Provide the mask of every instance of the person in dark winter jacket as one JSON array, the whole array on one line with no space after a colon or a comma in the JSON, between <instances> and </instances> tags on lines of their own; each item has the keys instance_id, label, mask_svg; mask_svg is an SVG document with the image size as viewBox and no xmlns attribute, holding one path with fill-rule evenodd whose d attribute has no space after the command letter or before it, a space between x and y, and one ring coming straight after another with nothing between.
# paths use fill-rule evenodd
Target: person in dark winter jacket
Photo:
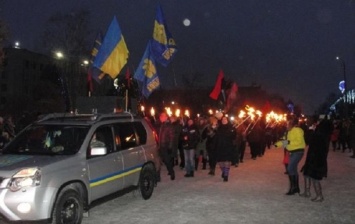
<instances>
[{"instance_id":1,"label":"person in dark winter jacket","mask_svg":"<svg viewBox=\"0 0 355 224\"><path fill-rule=\"evenodd\" d=\"M263 145L264 141L263 142L264 135L263 130L260 124L260 122L256 121L255 122L254 127L249 130L248 131L247 140L249 144L252 158L254 160L256 160L257 156L262 156L262 148L265 146Z\"/></svg>"},{"instance_id":2,"label":"person in dark winter jacket","mask_svg":"<svg viewBox=\"0 0 355 224\"><path fill-rule=\"evenodd\" d=\"M171 180L175 180L175 173L173 167L174 149L174 134L175 136L174 130L171 124L168 119L168 115L165 112L161 113L159 118L160 120L160 127L157 128L158 132L159 142L158 141L159 150L159 154L161 158L162 161L166 167ZM158 171L158 180L160 180L160 171Z\"/></svg>"},{"instance_id":3,"label":"person in dark winter jacket","mask_svg":"<svg viewBox=\"0 0 355 224\"><path fill-rule=\"evenodd\" d=\"M236 135L235 133L235 129L229 121L227 117L224 115L221 119L221 123L217 129L216 136L216 159L221 169L222 173L222 177L224 182L228 181L229 171L230 171L231 161L233 154L234 145L233 143L235 139Z\"/></svg>"},{"instance_id":4,"label":"person in dark winter jacket","mask_svg":"<svg viewBox=\"0 0 355 224\"><path fill-rule=\"evenodd\" d=\"M173 165L177 165L178 163L178 153L179 141L182 129L182 125L181 125L179 120L176 116L172 115L170 118L171 125L174 131L173 151L173 162L172 160Z\"/></svg>"},{"instance_id":5,"label":"person in dark winter jacket","mask_svg":"<svg viewBox=\"0 0 355 224\"><path fill-rule=\"evenodd\" d=\"M206 141L207 141L206 137L203 133L207 128L208 124L206 119L202 117L200 118L199 118L197 127L198 127L199 132L200 136L199 141L196 148L195 161L195 170L197 171L199 163L200 157L202 157L202 169L205 170L206 170L207 162L207 158Z\"/></svg>"},{"instance_id":6,"label":"person in dark winter jacket","mask_svg":"<svg viewBox=\"0 0 355 224\"><path fill-rule=\"evenodd\" d=\"M189 119L187 123L186 131L183 132L183 141L182 145L184 149L185 164L185 168L186 172L185 177L192 177L194 176L195 164L195 153L197 145L198 144L200 135L198 129L194 123L193 119Z\"/></svg>"},{"instance_id":7,"label":"person in dark winter jacket","mask_svg":"<svg viewBox=\"0 0 355 224\"><path fill-rule=\"evenodd\" d=\"M309 145L304 166L301 170L303 172L304 178L305 191L299 195L307 198L311 196L310 189L312 182L313 184L316 195L311 201L318 202L324 201L323 200L322 190L320 182L327 173L327 153L329 145L328 139L328 133L326 121L322 120L316 127L314 131L310 133L309 140Z\"/></svg>"},{"instance_id":8,"label":"person in dark winter jacket","mask_svg":"<svg viewBox=\"0 0 355 224\"><path fill-rule=\"evenodd\" d=\"M212 117L211 117L209 121L209 123L207 127L203 132L202 134L202 138L206 138L206 148L208 155L208 160L209 168L210 170L208 174L213 176L214 174L215 176L215 170L217 162L216 159L216 146L215 142L216 138L215 139L217 128L218 128L217 124L218 122L216 118Z\"/></svg>"},{"instance_id":9,"label":"person in dark winter jacket","mask_svg":"<svg viewBox=\"0 0 355 224\"><path fill-rule=\"evenodd\" d=\"M239 155L238 156L239 163L243 163L246 146L247 138L247 127L245 123L244 122L239 124L238 124L236 128L236 144L237 150Z\"/></svg>"}]
</instances>

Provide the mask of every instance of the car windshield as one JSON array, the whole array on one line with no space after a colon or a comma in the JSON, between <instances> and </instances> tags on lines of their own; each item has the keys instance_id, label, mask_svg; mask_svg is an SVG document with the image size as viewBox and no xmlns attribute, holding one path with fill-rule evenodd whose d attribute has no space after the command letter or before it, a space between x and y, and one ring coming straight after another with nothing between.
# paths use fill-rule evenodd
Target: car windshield
<instances>
[{"instance_id":1,"label":"car windshield","mask_svg":"<svg viewBox=\"0 0 355 224\"><path fill-rule=\"evenodd\" d=\"M12 141L4 148L3 153L6 154L16 154L39 155L70 155L74 154L78 152L87 134L89 127L85 126L52 125L32 125L23 131Z\"/></svg>"}]
</instances>

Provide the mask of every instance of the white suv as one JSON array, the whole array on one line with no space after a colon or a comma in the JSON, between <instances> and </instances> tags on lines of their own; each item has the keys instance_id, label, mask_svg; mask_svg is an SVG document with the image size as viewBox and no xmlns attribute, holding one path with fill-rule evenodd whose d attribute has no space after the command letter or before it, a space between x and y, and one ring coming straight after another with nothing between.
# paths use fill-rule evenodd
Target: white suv
<instances>
[{"instance_id":1,"label":"white suv","mask_svg":"<svg viewBox=\"0 0 355 224\"><path fill-rule=\"evenodd\" d=\"M90 114L86 115L68 114L51 114L32 124L19 133L3 150L0 160L0 220L17 221L47 220L52 223L81 223L84 212L88 211L93 201L116 192L133 186L137 187L143 199L150 199L156 184L156 174L158 157L156 139L156 134L149 124L145 119L134 116L128 113L121 113L117 114Z\"/></svg>"}]
</instances>

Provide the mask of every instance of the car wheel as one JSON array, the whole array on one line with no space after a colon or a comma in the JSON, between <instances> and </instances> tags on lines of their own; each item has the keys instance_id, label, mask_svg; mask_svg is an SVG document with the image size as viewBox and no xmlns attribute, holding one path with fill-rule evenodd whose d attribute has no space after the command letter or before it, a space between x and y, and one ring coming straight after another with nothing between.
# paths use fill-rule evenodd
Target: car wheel
<instances>
[{"instance_id":1,"label":"car wheel","mask_svg":"<svg viewBox=\"0 0 355 224\"><path fill-rule=\"evenodd\" d=\"M141 172L139 182L138 189L142 198L145 200L149 199L152 196L155 185L155 180L154 169L151 165L147 165L143 167Z\"/></svg>"},{"instance_id":2,"label":"car wheel","mask_svg":"<svg viewBox=\"0 0 355 224\"><path fill-rule=\"evenodd\" d=\"M79 224L82 222L83 214L83 201L79 194L75 189L71 188L67 189L63 189L60 193L56 201L53 211L52 220L52 224Z\"/></svg>"}]
</instances>

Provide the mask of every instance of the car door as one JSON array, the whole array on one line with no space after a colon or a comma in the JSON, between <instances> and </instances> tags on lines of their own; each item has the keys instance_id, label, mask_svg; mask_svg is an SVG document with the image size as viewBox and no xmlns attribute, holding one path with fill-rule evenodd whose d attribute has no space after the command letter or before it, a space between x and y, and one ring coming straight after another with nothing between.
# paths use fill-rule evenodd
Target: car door
<instances>
[{"instance_id":1,"label":"car door","mask_svg":"<svg viewBox=\"0 0 355 224\"><path fill-rule=\"evenodd\" d=\"M120 148L123 159L124 168L122 172L124 179L124 185L125 187L133 185L137 185L139 179L140 171L144 163L144 154L143 150L141 146L139 146L137 136L132 122L122 123L116 124L114 128L115 132L115 135L118 135L120 139Z\"/></svg>"},{"instance_id":2,"label":"car door","mask_svg":"<svg viewBox=\"0 0 355 224\"><path fill-rule=\"evenodd\" d=\"M88 155L88 164L90 187L91 195L93 200L109 194L115 192L123 187L123 180L121 172L123 165L121 153L117 151L114 142L113 134L111 124L106 126L102 126L96 129L93 135L96 135L97 140L104 143L104 147L106 147L107 151L106 155L94 156ZM90 150L90 143L87 149Z\"/></svg>"}]
</instances>

